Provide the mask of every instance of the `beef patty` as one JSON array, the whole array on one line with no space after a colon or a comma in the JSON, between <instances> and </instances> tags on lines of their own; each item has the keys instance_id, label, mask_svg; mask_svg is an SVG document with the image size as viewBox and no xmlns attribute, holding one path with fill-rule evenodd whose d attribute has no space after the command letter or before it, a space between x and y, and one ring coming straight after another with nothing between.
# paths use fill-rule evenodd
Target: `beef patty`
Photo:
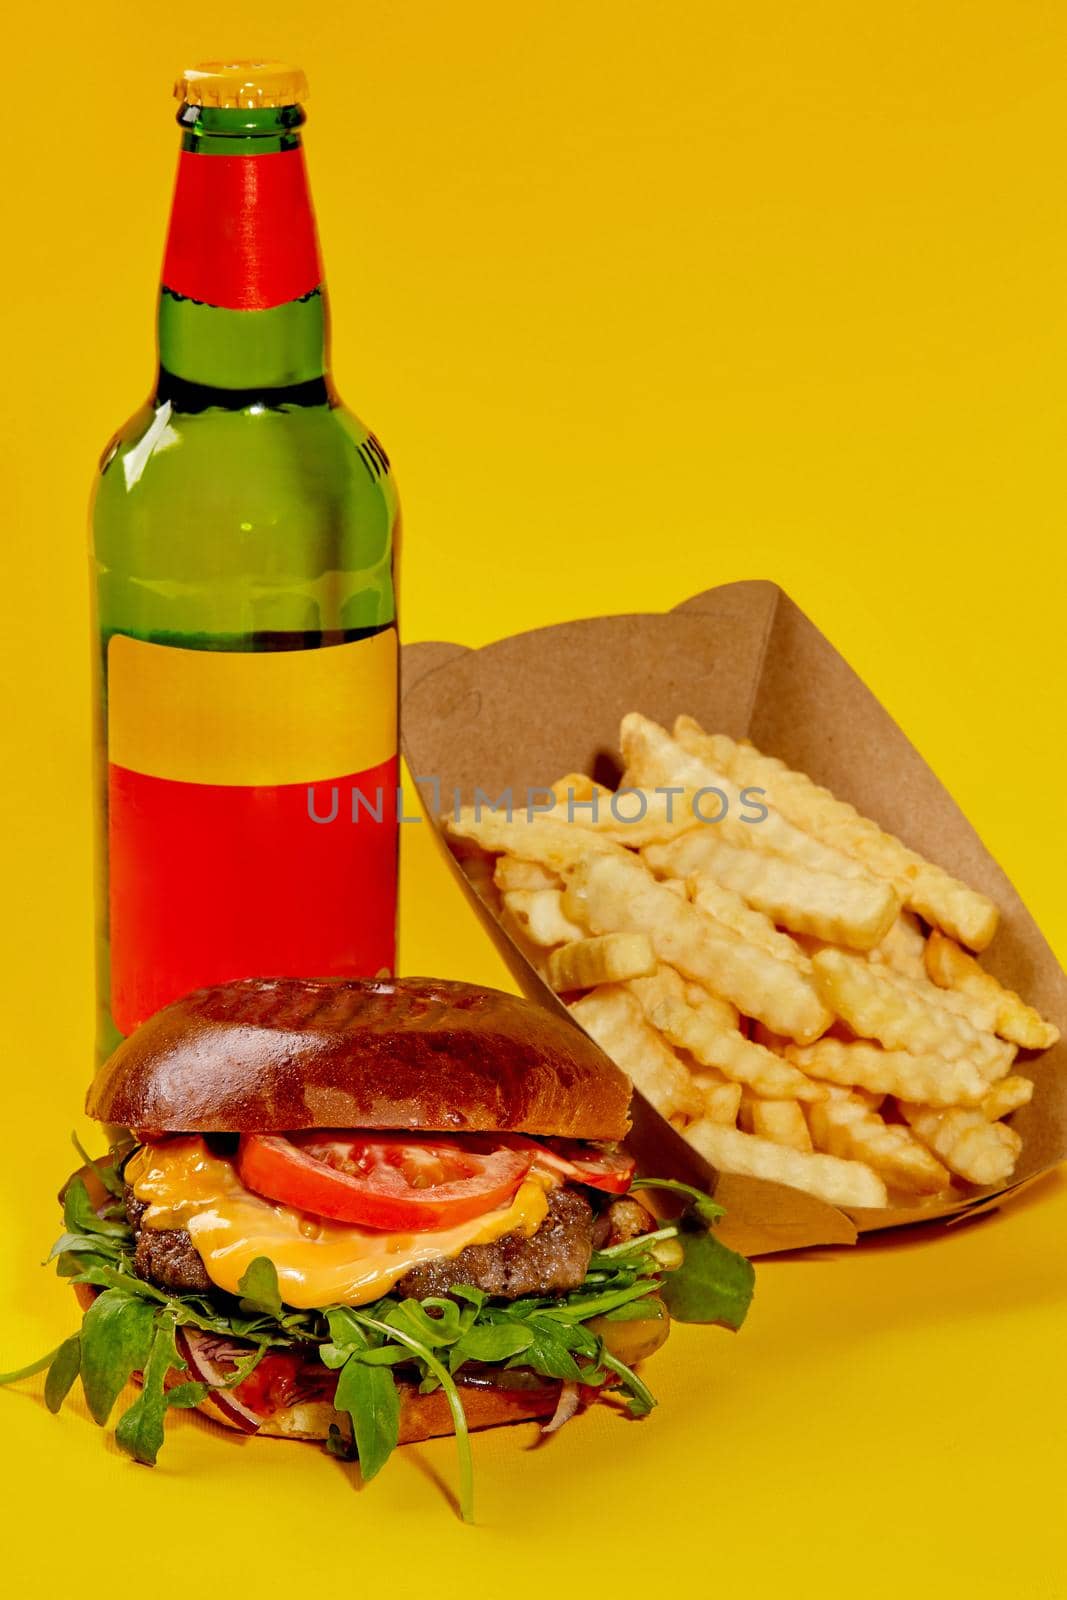
<instances>
[{"instance_id":1,"label":"beef patty","mask_svg":"<svg viewBox=\"0 0 1067 1600\"><path fill-rule=\"evenodd\" d=\"M533 1235L509 1234L490 1244L469 1246L456 1256L423 1263L404 1276L394 1287L398 1295L420 1299L445 1293L456 1284L470 1285L496 1297L513 1298L528 1294L561 1292L578 1287L585 1278L593 1245L593 1210L579 1191L565 1187L551 1192L547 1216ZM136 1236L135 1270L141 1278L176 1292L206 1293L214 1289L190 1235L183 1229L149 1229L141 1226L146 1205L125 1186L125 1211Z\"/></svg>"},{"instance_id":2,"label":"beef patty","mask_svg":"<svg viewBox=\"0 0 1067 1600\"><path fill-rule=\"evenodd\" d=\"M453 1258L442 1258L419 1265L397 1282L396 1293L418 1299L444 1294L456 1284L471 1285L493 1296L511 1299L530 1294L561 1292L578 1287L585 1279L592 1250L593 1214L588 1200L575 1189L565 1187L554 1190L548 1197L548 1212L538 1229L530 1236L514 1233L487 1244L469 1246Z\"/></svg>"},{"instance_id":3,"label":"beef patty","mask_svg":"<svg viewBox=\"0 0 1067 1600\"><path fill-rule=\"evenodd\" d=\"M183 1293L208 1293L214 1288L189 1233L183 1229L158 1230L142 1227L142 1219L148 1203L136 1199L131 1185L124 1186L124 1201L127 1218L136 1238L134 1266L138 1276L163 1288Z\"/></svg>"}]
</instances>

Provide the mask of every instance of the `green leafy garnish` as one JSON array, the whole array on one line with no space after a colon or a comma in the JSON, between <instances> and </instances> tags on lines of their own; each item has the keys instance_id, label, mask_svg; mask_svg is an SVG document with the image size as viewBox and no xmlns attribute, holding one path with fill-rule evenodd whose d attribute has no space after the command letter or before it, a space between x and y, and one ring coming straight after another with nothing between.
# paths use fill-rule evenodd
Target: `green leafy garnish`
<instances>
[{"instance_id":1,"label":"green leafy garnish","mask_svg":"<svg viewBox=\"0 0 1067 1600\"><path fill-rule=\"evenodd\" d=\"M359 1323L396 1340L408 1348L444 1391L449 1408L455 1433L460 1475L459 1501L460 1513L465 1522L474 1522L473 1478L473 1461L465 1413L453 1378L430 1348L414 1336L401 1329L379 1321L375 1317L359 1314ZM418 1302L408 1301L401 1305L415 1306Z\"/></svg>"},{"instance_id":2,"label":"green leafy garnish","mask_svg":"<svg viewBox=\"0 0 1067 1600\"><path fill-rule=\"evenodd\" d=\"M64 1196L64 1223L69 1233L75 1237L84 1235L117 1238L123 1238L129 1230L125 1220L110 1216L106 1212L113 1210L114 1206L108 1207L103 1215L99 1214L93 1204L83 1179L75 1175L68 1184Z\"/></svg>"},{"instance_id":3,"label":"green leafy garnish","mask_svg":"<svg viewBox=\"0 0 1067 1600\"><path fill-rule=\"evenodd\" d=\"M470 1360L484 1363L496 1363L503 1362L529 1349L534 1342L535 1334L530 1328L518 1324L490 1323L472 1327L453 1347L449 1355L450 1370L454 1373Z\"/></svg>"},{"instance_id":4,"label":"green leafy garnish","mask_svg":"<svg viewBox=\"0 0 1067 1600\"><path fill-rule=\"evenodd\" d=\"M120 1204L128 1145L114 1149L108 1160L92 1161L77 1147L107 1198L95 1207L82 1176L74 1175L63 1193L64 1232L50 1253L60 1276L98 1290L80 1329L46 1357L0 1379L0 1385L46 1370L45 1403L56 1412L79 1377L92 1418L104 1426L130 1376L141 1375L141 1389L116 1423L116 1442L134 1460L153 1465L162 1446L167 1411L198 1405L213 1387L189 1378L178 1330L217 1335L249 1348L215 1387L236 1388L271 1351L288 1351L337 1373L334 1407L349 1419L352 1434L333 1424L325 1449L338 1456L358 1455L362 1476L369 1481L382 1469L398 1442L402 1381L425 1393L442 1390L451 1412L459 1461L459 1506L465 1520L473 1518L473 1467L459 1384L468 1366L522 1371L541 1379L616 1389L632 1415L645 1416L656 1401L642 1380L604 1341L611 1324L664 1318L664 1302L675 1319L740 1327L752 1296L752 1265L716 1240L712 1230L723 1209L699 1190L672 1180L635 1179L633 1190L654 1187L675 1194L685 1205L679 1216L648 1233L592 1253L584 1283L568 1292L497 1301L478 1287L459 1285L421 1301L388 1295L367 1306L297 1310L283 1303L276 1268L266 1256L251 1261L234 1296L166 1291L136 1275L135 1238ZM681 1263L664 1266L681 1248Z\"/></svg>"},{"instance_id":5,"label":"green leafy garnish","mask_svg":"<svg viewBox=\"0 0 1067 1600\"><path fill-rule=\"evenodd\" d=\"M256 1257L239 1281L240 1307L243 1312L253 1316L260 1314L280 1319L284 1314L276 1272L273 1262L265 1257Z\"/></svg>"},{"instance_id":6,"label":"green leafy garnish","mask_svg":"<svg viewBox=\"0 0 1067 1600\"><path fill-rule=\"evenodd\" d=\"M134 1147L131 1143L128 1148L120 1151L117 1147L111 1153L111 1159L107 1162L98 1162L88 1155L75 1133L71 1133L72 1144L85 1165L93 1172L104 1189L114 1197L121 1200L123 1196L123 1182L120 1170L121 1161Z\"/></svg>"},{"instance_id":7,"label":"green leafy garnish","mask_svg":"<svg viewBox=\"0 0 1067 1600\"><path fill-rule=\"evenodd\" d=\"M54 1414L58 1412L80 1372L81 1364L81 1334L77 1333L66 1340L53 1354L46 1379L44 1395L47 1408Z\"/></svg>"},{"instance_id":8,"label":"green leafy garnish","mask_svg":"<svg viewBox=\"0 0 1067 1600\"><path fill-rule=\"evenodd\" d=\"M202 1383L181 1384L169 1390L165 1386L171 1370L186 1371L187 1364L178 1352L175 1340L175 1321L172 1313L165 1311L155 1321L151 1347L144 1369L140 1395L123 1414L116 1427L116 1441L121 1449L143 1464L154 1465L163 1442L165 1413L170 1405L196 1406L208 1394L207 1386Z\"/></svg>"},{"instance_id":9,"label":"green leafy garnish","mask_svg":"<svg viewBox=\"0 0 1067 1600\"><path fill-rule=\"evenodd\" d=\"M80 1372L87 1405L94 1420L101 1426L106 1424L118 1396L135 1371L143 1370L152 1346L157 1314L152 1305L138 1296L127 1294L117 1288L108 1288L96 1298L85 1313L82 1326Z\"/></svg>"},{"instance_id":10,"label":"green leafy garnish","mask_svg":"<svg viewBox=\"0 0 1067 1600\"><path fill-rule=\"evenodd\" d=\"M365 1481L371 1480L385 1464L398 1442L400 1409L399 1393L392 1375L387 1366L371 1364L361 1358L361 1352L354 1351L341 1369L334 1401L336 1409L347 1413L351 1418L361 1473Z\"/></svg>"},{"instance_id":11,"label":"green leafy garnish","mask_svg":"<svg viewBox=\"0 0 1067 1600\"><path fill-rule=\"evenodd\" d=\"M683 1265L664 1275L660 1291L672 1317L681 1322L714 1323L735 1331L740 1328L748 1312L754 1289L754 1269L748 1259L723 1245L710 1230L724 1209L696 1188L673 1180L636 1179L632 1187L662 1189L682 1195L689 1203L676 1224L676 1236L684 1251Z\"/></svg>"},{"instance_id":12,"label":"green leafy garnish","mask_svg":"<svg viewBox=\"0 0 1067 1600\"><path fill-rule=\"evenodd\" d=\"M702 1219L707 1226L711 1226L725 1215L724 1208L702 1190L678 1180L637 1177L631 1183L631 1190L652 1189L673 1193L683 1196L694 1213Z\"/></svg>"},{"instance_id":13,"label":"green leafy garnish","mask_svg":"<svg viewBox=\"0 0 1067 1600\"><path fill-rule=\"evenodd\" d=\"M605 1353L603 1359L605 1367L619 1378L629 1392L627 1404L630 1414L635 1417L647 1415L655 1406L657 1402L649 1389L633 1371L612 1355Z\"/></svg>"},{"instance_id":14,"label":"green leafy garnish","mask_svg":"<svg viewBox=\"0 0 1067 1600\"><path fill-rule=\"evenodd\" d=\"M740 1328L747 1314L754 1290L754 1269L747 1259L723 1245L712 1233L682 1222L678 1236L684 1251L684 1265L664 1277L661 1293L673 1318L683 1322L714 1323L734 1331Z\"/></svg>"}]
</instances>

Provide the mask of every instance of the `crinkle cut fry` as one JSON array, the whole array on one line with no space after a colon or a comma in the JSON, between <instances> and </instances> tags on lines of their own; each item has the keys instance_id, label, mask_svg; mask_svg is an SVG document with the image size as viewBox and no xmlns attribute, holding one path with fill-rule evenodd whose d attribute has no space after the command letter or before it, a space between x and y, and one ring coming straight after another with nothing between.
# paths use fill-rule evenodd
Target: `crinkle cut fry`
<instances>
[{"instance_id":1,"label":"crinkle cut fry","mask_svg":"<svg viewBox=\"0 0 1067 1600\"><path fill-rule=\"evenodd\" d=\"M796 772L774 757L765 756L753 746L706 734L694 718L678 717L674 731L679 744L699 758L716 759L738 785L763 787L771 804L786 820L805 830L827 847L844 853L893 883L909 908L975 950L984 949L993 937L999 916L994 902L927 860L802 773Z\"/></svg>"}]
</instances>

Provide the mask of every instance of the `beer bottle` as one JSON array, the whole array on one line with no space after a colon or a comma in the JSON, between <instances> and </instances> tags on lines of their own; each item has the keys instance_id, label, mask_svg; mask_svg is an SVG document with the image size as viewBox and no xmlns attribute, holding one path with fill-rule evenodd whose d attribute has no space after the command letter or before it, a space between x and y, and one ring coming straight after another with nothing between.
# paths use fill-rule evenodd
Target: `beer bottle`
<instances>
[{"instance_id":1,"label":"beer bottle","mask_svg":"<svg viewBox=\"0 0 1067 1600\"><path fill-rule=\"evenodd\" d=\"M394 565L399 508L388 458L376 437L339 401L328 370L326 300L301 141L304 74L275 63L206 63L179 80L181 148L159 296L158 374L153 394L114 437L102 457L92 505L98 809L98 1052L103 1055L158 1007L195 987L243 976L371 975L394 968L396 884L397 648Z\"/></svg>"}]
</instances>

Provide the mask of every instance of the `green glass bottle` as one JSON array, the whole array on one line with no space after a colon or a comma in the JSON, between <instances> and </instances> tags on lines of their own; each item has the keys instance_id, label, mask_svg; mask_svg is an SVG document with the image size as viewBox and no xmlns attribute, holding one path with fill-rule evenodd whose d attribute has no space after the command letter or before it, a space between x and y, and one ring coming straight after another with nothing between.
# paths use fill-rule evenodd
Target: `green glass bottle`
<instances>
[{"instance_id":1,"label":"green glass bottle","mask_svg":"<svg viewBox=\"0 0 1067 1600\"><path fill-rule=\"evenodd\" d=\"M388 457L372 433L340 403L329 376L327 308L301 145L303 74L274 64L211 64L186 73L179 83L181 150L159 300L159 372L155 392L110 442L101 461L92 507L98 831L98 1052L102 1056L156 1008L197 986L252 975L371 975L394 968L396 912L397 648L394 572L399 513Z\"/></svg>"}]
</instances>

